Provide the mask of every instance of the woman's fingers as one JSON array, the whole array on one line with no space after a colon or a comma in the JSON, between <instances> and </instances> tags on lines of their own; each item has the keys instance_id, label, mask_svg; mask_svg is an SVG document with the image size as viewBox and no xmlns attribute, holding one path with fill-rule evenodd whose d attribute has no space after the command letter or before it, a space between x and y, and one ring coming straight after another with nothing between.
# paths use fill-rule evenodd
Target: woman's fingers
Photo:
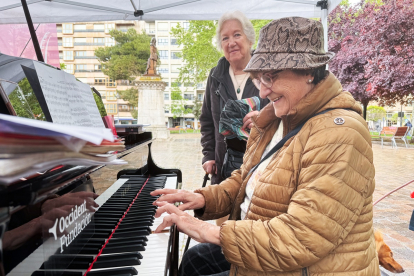
<instances>
[{"instance_id":1,"label":"woman's fingers","mask_svg":"<svg viewBox=\"0 0 414 276\"><path fill-rule=\"evenodd\" d=\"M248 127L250 130L250 126L252 123L251 119L246 120L243 124L242 129L246 129Z\"/></svg>"},{"instance_id":2,"label":"woman's fingers","mask_svg":"<svg viewBox=\"0 0 414 276\"><path fill-rule=\"evenodd\" d=\"M175 189L158 189L156 190L155 190L150 193L152 197L153 196L169 194L174 194L179 192L179 190Z\"/></svg>"}]
</instances>

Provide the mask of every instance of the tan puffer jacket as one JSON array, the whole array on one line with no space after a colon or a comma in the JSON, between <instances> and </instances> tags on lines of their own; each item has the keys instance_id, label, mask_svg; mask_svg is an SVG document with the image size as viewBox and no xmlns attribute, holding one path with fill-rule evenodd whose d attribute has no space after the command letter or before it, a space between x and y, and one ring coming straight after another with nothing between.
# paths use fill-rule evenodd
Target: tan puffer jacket
<instances>
[{"instance_id":1,"label":"tan puffer jacket","mask_svg":"<svg viewBox=\"0 0 414 276\"><path fill-rule=\"evenodd\" d=\"M374 176L373 155L370 136L366 123L362 117L360 105L354 100L350 93L343 91L341 85L334 75L330 74L306 95L289 115L282 117L285 135L310 116L326 109L334 109L310 119L296 136L290 139L272 158L256 185L246 220L240 220L240 206L245 196L245 189L248 179L248 172L260 159L266 146L271 139L281 121L275 116L272 104L267 105L255 119L242 167L219 185L214 185L195 191L204 195L207 203L204 210L195 210L201 219L211 219L218 218L230 213L230 219L221 226L220 237L223 252L227 260L232 264L230 275L349 276L380 276L378 260L373 233L373 216L372 195L375 187ZM342 125L334 123L334 119L340 117L345 121Z\"/></svg>"}]
</instances>

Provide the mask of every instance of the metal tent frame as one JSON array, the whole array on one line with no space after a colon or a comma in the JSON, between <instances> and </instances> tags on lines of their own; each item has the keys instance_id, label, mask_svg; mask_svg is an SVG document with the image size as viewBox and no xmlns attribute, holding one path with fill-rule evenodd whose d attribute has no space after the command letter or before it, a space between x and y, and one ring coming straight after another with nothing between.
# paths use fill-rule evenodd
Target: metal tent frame
<instances>
[{"instance_id":1,"label":"metal tent frame","mask_svg":"<svg viewBox=\"0 0 414 276\"><path fill-rule=\"evenodd\" d=\"M231 0L224 1L220 0L154 0L150 1L132 0L2 0L0 7L0 24L16 24L27 23L29 28L38 60L43 62L43 58L34 28L32 23L54 23L100 21L129 20L217 20L222 13L229 10L241 10L249 19L275 19L290 16L299 16L311 18L320 17L324 28L325 51L327 48L327 22L328 14L339 4L340 0Z\"/></svg>"}]
</instances>

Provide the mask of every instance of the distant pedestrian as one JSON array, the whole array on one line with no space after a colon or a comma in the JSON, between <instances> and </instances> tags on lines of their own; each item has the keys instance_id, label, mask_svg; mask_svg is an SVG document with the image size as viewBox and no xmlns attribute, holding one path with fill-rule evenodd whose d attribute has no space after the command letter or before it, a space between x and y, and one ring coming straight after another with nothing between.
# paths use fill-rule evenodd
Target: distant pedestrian
<instances>
[{"instance_id":1,"label":"distant pedestrian","mask_svg":"<svg viewBox=\"0 0 414 276\"><path fill-rule=\"evenodd\" d=\"M404 126L408 126L409 130L410 131L411 131L412 125L413 124L409 121L411 120L405 119L405 123Z\"/></svg>"}]
</instances>

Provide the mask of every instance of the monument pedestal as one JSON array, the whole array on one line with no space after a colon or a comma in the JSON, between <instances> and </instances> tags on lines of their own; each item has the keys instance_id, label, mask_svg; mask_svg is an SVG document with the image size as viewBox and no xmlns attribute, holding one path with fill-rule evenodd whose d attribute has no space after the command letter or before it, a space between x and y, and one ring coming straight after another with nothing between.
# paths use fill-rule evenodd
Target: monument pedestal
<instances>
[{"instance_id":1,"label":"monument pedestal","mask_svg":"<svg viewBox=\"0 0 414 276\"><path fill-rule=\"evenodd\" d=\"M164 99L163 93L166 87L166 83L162 81L161 76L141 76L136 82L139 93L138 98L138 118L137 122L140 124L150 124L150 126L144 128L147 130L152 132L154 138L165 139L169 138L170 133L165 124Z\"/></svg>"}]
</instances>

